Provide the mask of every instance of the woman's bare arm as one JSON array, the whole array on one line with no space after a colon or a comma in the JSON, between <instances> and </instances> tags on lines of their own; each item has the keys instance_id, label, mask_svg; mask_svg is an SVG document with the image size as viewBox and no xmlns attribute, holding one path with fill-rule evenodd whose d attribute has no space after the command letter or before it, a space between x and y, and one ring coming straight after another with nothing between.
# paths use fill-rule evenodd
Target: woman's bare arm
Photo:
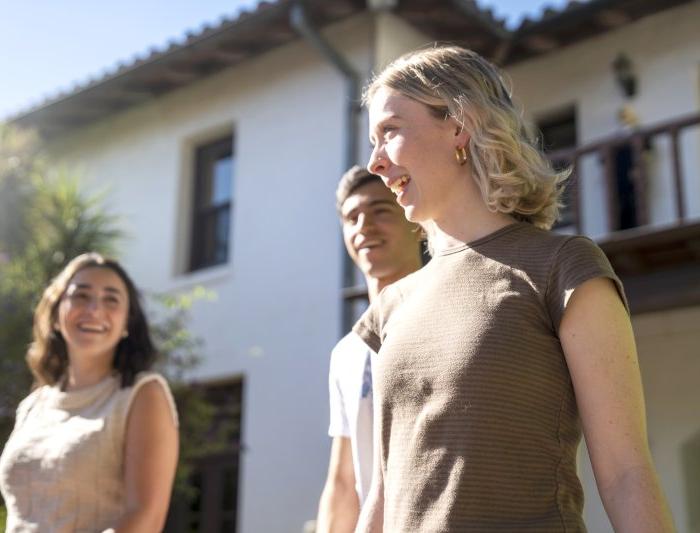
<instances>
[{"instance_id":1,"label":"woman's bare arm","mask_svg":"<svg viewBox=\"0 0 700 533\"><path fill-rule=\"evenodd\" d=\"M642 384L632 329L629 318L612 281L606 278L598 278L585 282L573 292L566 307L560 328L560 338L573 383L587 445L600 495L612 525L617 533L665 533L674 531L673 522L654 469L648 445Z\"/></svg>"},{"instance_id":2,"label":"woman's bare arm","mask_svg":"<svg viewBox=\"0 0 700 533\"><path fill-rule=\"evenodd\" d=\"M115 529L115 533L151 533L162 530L166 518L178 456L178 432L166 394L159 382L152 381L142 386L137 392L130 409L127 425L125 444L125 471L126 513Z\"/></svg>"}]
</instances>

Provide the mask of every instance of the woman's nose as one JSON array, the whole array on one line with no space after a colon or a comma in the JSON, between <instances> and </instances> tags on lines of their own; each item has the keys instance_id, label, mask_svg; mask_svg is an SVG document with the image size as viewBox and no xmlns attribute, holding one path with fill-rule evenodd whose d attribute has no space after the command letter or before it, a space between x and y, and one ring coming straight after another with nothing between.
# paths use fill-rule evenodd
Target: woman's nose
<instances>
[{"instance_id":1,"label":"woman's nose","mask_svg":"<svg viewBox=\"0 0 700 533\"><path fill-rule=\"evenodd\" d=\"M368 171L373 174L380 175L386 174L387 166L387 160L383 156L380 151L376 146L372 151L367 167Z\"/></svg>"},{"instance_id":2,"label":"woman's nose","mask_svg":"<svg viewBox=\"0 0 700 533\"><path fill-rule=\"evenodd\" d=\"M89 299L86 306L89 310L94 311L98 310L101 307L100 302L98 297L93 296L89 298Z\"/></svg>"}]
</instances>

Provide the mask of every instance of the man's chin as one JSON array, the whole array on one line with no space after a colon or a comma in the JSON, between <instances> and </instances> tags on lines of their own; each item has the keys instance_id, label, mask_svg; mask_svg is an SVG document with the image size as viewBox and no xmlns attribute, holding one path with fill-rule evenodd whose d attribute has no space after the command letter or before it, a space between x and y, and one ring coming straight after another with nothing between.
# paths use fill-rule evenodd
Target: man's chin
<instances>
[{"instance_id":1,"label":"man's chin","mask_svg":"<svg viewBox=\"0 0 700 533\"><path fill-rule=\"evenodd\" d=\"M358 267L367 274L379 268L380 269L385 268L388 262L387 251L381 247L364 251L360 254Z\"/></svg>"},{"instance_id":2,"label":"man's chin","mask_svg":"<svg viewBox=\"0 0 700 533\"><path fill-rule=\"evenodd\" d=\"M365 276L376 279L382 279L386 277L388 273L390 273L392 269L387 266L386 262L376 262L366 267L368 268L360 268Z\"/></svg>"}]
</instances>

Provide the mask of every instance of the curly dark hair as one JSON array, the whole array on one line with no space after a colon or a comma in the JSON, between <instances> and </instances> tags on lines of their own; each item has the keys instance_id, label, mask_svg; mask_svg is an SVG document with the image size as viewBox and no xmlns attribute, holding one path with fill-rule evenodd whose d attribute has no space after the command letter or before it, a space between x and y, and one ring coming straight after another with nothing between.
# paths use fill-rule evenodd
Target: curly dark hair
<instances>
[{"instance_id":1,"label":"curly dark hair","mask_svg":"<svg viewBox=\"0 0 700 533\"><path fill-rule=\"evenodd\" d=\"M127 323L128 336L121 339L117 345L113 362L113 368L120 373L122 387L132 386L136 376L139 372L150 369L156 359L156 351L150 336L148 323L140 301L140 295L135 285L121 265L115 260L106 258L96 252L89 252L76 257L57 275L45 290L34 312L33 339L26 357L27 363L35 378L37 385L53 385L59 382L65 377L69 363L67 347L62 335L53 328L57 318L59 304L72 279L78 271L88 268L102 268L110 270L120 277L127 289L129 304Z\"/></svg>"}]
</instances>

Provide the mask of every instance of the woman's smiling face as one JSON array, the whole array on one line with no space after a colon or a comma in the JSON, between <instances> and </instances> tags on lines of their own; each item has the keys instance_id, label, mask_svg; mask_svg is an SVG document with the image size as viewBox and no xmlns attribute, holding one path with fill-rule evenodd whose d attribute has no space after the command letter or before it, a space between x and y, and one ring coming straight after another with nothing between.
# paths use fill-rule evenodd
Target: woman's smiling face
<instances>
[{"instance_id":1,"label":"woman's smiling face","mask_svg":"<svg viewBox=\"0 0 700 533\"><path fill-rule=\"evenodd\" d=\"M91 357L112 359L117 345L127 331L129 300L126 285L116 272L108 268L88 267L79 271L74 275L60 301L58 309L57 326L66 344L70 358L81 357Z\"/></svg>"},{"instance_id":2,"label":"woman's smiling face","mask_svg":"<svg viewBox=\"0 0 700 533\"><path fill-rule=\"evenodd\" d=\"M381 87L374 93L369 107L370 139L373 149L368 166L369 171L382 177L384 182L397 196L398 203L404 208L407 219L414 222L423 222L437 219L444 213L456 187L464 186L463 168L455 160L455 149L466 145L468 136L453 118L437 118L426 105L385 87Z\"/></svg>"}]
</instances>

